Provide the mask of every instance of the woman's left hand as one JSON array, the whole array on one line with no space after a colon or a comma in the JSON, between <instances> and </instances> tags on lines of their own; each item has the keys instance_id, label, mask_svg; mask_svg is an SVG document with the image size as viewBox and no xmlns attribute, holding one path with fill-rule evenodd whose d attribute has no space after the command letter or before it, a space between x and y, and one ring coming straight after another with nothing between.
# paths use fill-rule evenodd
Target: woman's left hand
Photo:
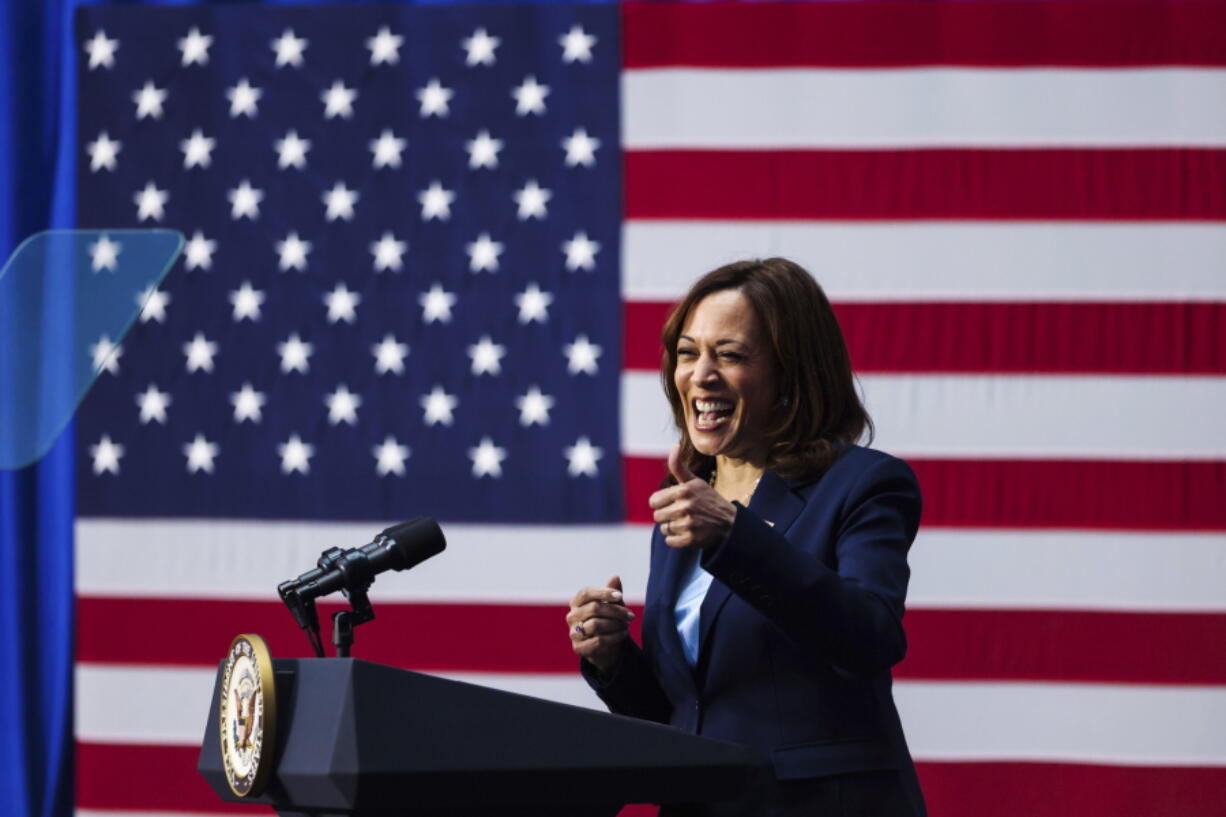
<instances>
[{"instance_id":1,"label":"woman's left hand","mask_svg":"<svg viewBox=\"0 0 1226 817\"><path fill-rule=\"evenodd\" d=\"M680 447L674 446L669 455L669 469L679 484L654 492L648 502L654 513L654 519L660 526L666 545L676 548L705 548L719 543L725 538L735 519L736 507L717 493L707 482L695 476L680 460Z\"/></svg>"}]
</instances>

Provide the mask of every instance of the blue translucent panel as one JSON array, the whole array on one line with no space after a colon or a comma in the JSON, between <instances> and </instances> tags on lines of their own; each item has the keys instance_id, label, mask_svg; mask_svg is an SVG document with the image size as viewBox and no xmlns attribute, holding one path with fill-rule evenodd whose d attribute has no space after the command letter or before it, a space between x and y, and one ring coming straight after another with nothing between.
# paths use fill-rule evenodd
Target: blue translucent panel
<instances>
[{"instance_id":1,"label":"blue translucent panel","mask_svg":"<svg viewBox=\"0 0 1226 817\"><path fill-rule=\"evenodd\" d=\"M15 469L29 464L43 455L57 437L99 373L119 363L115 350L140 312L145 299L164 278L184 245L184 236L173 230L75 230L41 232L24 241L0 272L0 469Z\"/></svg>"}]
</instances>

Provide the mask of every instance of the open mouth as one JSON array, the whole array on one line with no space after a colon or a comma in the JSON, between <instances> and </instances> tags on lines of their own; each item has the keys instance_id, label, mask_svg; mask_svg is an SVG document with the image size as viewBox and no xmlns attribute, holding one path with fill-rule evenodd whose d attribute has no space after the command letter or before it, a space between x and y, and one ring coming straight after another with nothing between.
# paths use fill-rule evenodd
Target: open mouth
<instances>
[{"instance_id":1,"label":"open mouth","mask_svg":"<svg viewBox=\"0 0 1226 817\"><path fill-rule=\"evenodd\" d=\"M735 407L732 402L724 400L701 399L692 401L696 428L701 431L707 431L712 430L727 422L731 416Z\"/></svg>"}]
</instances>

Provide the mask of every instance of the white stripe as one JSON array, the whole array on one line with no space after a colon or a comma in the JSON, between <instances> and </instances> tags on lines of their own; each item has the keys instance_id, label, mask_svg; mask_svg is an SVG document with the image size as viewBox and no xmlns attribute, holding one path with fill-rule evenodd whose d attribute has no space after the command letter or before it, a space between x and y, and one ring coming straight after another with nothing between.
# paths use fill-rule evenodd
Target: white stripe
<instances>
[{"instance_id":1,"label":"white stripe","mask_svg":"<svg viewBox=\"0 0 1226 817\"><path fill-rule=\"evenodd\" d=\"M922 528L908 556L912 573L907 605L909 609L938 608L1048 609L1154 612L1226 612L1226 534L1165 534L1125 532L1012 531Z\"/></svg>"},{"instance_id":2,"label":"white stripe","mask_svg":"<svg viewBox=\"0 0 1226 817\"><path fill-rule=\"evenodd\" d=\"M1021 683L954 683L900 682L894 686L912 753L919 759L997 759L1129 763L1152 765L1226 765L1226 691L1226 687L1211 687ZM205 731L215 670L81 664L77 670L77 739L87 742L197 745ZM467 673L449 677L567 703L597 707L597 700L577 675L518 675Z\"/></svg>"},{"instance_id":3,"label":"white stripe","mask_svg":"<svg viewBox=\"0 0 1226 817\"><path fill-rule=\"evenodd\" d=\"M1226 378L1203 377L909 375L866 375L859 377L867 409L877 427L876 447L904 457L1047 459L1051 458L1211 460L1226 457L1226 423L1222 422L1222 406L1226 404ZM622 378L622 441L624 450L632 455L665 456L676 440L676 432L656 373L628 372Z\"/></svg>"},{"instance_id":4,"label":"white stripe","mask_svg":"<svg viewBox=\"0 0 1226 817\"><path fill-rule=\"evenodd\" d=\"M883 148L945 146L1004 147L1040 146L1226 146L1226 71L1215 69L1159 68L1131 69L981 69L947 68L848 70L786 69L755 71L667 68L635 70L623 74L623 145L628 149L697 148L775 149L786 148Z\"/></svg>"},{"instance_id":5,"label":"white stripe","mask_svg":"<svg viewBox=\"0 0 1226 817\"><path fill-rule=\"evenodd\" d=\"M623 227L623 293L626 300L677 301L702 273L736 260L774 256L791 258L813 272L832 301L1226 301L1226 225L1173 223L912 222L852 223L763 221L630 221Z\"/></svg>"},{"instance_id":6,"label":"white stripe","mask_svg":"<svg viewBox=\"0 0 1226 817\"><path fill-rule=\"evenodd\" d=\"M82 596L180 597L276 600L276 585L313 567L323 549L335 546L351 547L369 541L384 525L311 521L107 519L98 518L77 520L76 590ZM443 523L448 548L441 554L405 572L380 574L371 592L374 600L560 604L570 599L580 587L602 583L619 573L627 589L636 588L640 598L645 589L650 529L626 526L490 526Z\"/></svg>"},{"instance_id":7,"label":"white stripe","mask_svg":"<svg viewBox=\"0 0 1226 817\"><path fill-rule=\"evenodd\" d=\"M1226 535L1064 531L1006 531L922 527L909 556L912 572L908 601L909 608L1035 608L1144 611L1226 612ZM360 543L372 526L351 523L120 519L94 519L77 521L76 586L79 596L274 600L277 583L309 568L325 547ZM564 604L578 588L620 574L630 602L641 603L645 592L650 525L598 527L444 525L449 550L408 572L380 575L373 591L376 601Z\"/></svg>"},{"instance_id":8,"label":"white stripe","mask_svg":"<svg viewBox=\"0 0 1226 817\"><path fill-rule=\"evenodd\" d=\"M1019 760L1177 766L1226 766L1226 731L1219 726L1226 721L1226 687L1157 686L1053 683L981 683L899 682L893 687L912 753L921 760Z\"/></svg>"}]
</instances>

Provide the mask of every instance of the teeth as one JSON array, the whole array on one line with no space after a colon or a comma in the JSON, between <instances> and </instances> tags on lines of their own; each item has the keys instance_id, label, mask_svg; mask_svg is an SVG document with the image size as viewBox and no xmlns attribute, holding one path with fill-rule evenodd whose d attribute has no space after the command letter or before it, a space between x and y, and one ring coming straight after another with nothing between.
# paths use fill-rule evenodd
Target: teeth
<instances>
[{"instance_id":1,"label":"teeth","mask_svg":"<svg viewBox=\"0 0 1226 817\"><path fill-rule=\"evenodd\" d=\"M699 412L709 412L720 411L732 408L732 404L725 401L696 400L694 404Z\"/></svg>"}]
</instances>

